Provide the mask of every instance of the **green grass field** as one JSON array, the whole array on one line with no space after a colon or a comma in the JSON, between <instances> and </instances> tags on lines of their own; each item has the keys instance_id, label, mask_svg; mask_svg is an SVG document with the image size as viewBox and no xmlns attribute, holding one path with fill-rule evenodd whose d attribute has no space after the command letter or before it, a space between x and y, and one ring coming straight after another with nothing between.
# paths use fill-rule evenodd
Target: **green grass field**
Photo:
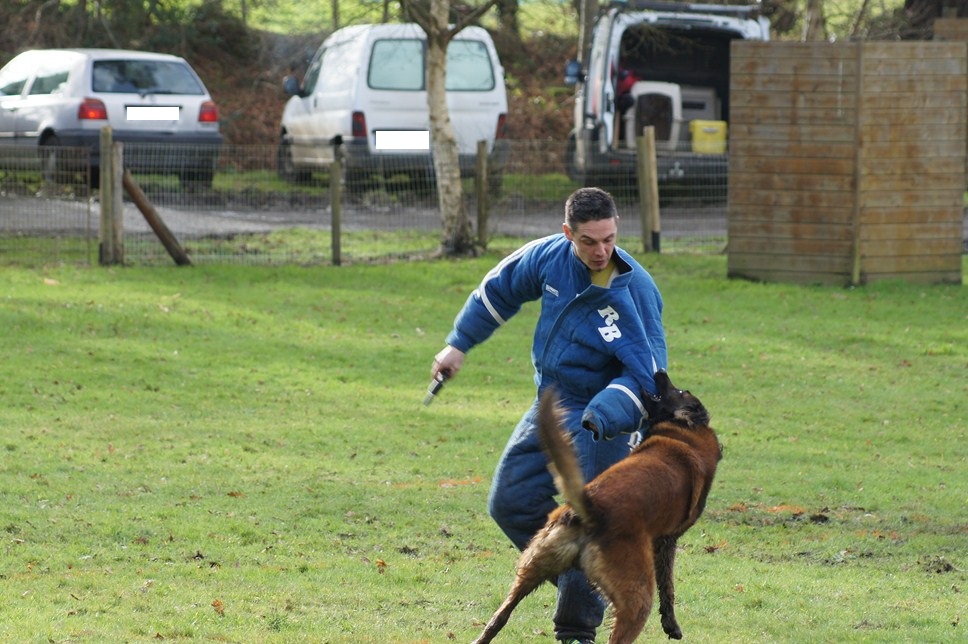
<instances>
[{"instance_id":1,"label":"green grass field","mask_svg":"<svg viewBox=\"0 0 968 644\"><path fill-rule=\"evenodd\" d=\"M0 641L446 642L471 640L506 593L516 555L484 511L491 473L505 440L533 394L529 350L535 308L527 308L479 349L431 407L421 406L432 359L465 297L498 257L473 260L328 267L15 268L0 271L0 325L5 339L0 370L0 544ZM893 282L852 289L726 281L724 257L642 256L664 293L672 378L704 399L726 450L703 518L680 542L677 574L679 619L688 642L941 642L966 640L968 456L968 293L964 286L924 286ZM552 588L543 586L514 613L502 642L551 641ZM665 639L654 614L640 640Z\"/></svg>"}]
</instances>

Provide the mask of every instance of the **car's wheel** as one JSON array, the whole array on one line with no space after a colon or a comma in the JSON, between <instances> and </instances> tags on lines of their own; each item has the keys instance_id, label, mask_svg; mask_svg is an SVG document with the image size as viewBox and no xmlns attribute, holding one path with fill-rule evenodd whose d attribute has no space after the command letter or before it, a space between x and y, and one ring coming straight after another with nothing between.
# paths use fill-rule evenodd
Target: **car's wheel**
<instances>
[{"instance_id":1,"label":"car's wheel","mask_svg":"<svg viewBox=\"0 0 968 644\"><path fill-rule=\"evenodd\" d=\"M192 167L182 169L179 173L179 179L184 189L191 191L201 189L211 189L214 176L214 168L210 167Z\"/></svg>"},{"instance_id":2,"label":"car's wheel","mask_svg":"<svg viewBox=\"0 0 968 644\"><path fill-rule=\"evenodd\" d=\"M283 138L281 138L277 150L277 172L279 177L286 181L294 183L304 183L309 181L311 177L311 172L303 168L296 168L292 157L291 144Z\"/></svg>"},{"instance_id":3,"label":"car's wheel","mask_svg":"<svg viewBox=\"0 0 968 644\"><path fill-rule=\"evenodd\" d=\"M60 139L55 135L51 135L44 140L41 144L40 153L43 177L46 182L55 184L64 182L67 174L63 160L63 153Z\"/></svg>"},{"instance_id":4,"label":"car's wheel","mask_svg":"<svg viewBox=\"0 0 968 644\"><path fill-rule=\"evenodd\" d=\"M89 176L78 177L78 173L83 174L88 168L89 164L76 157L70 148L65 149L61 140L57 135L49 135L40 144L39 150L43 180L52 185L74 185L87 183L88 188L97 188L99 181L99 172L97 167L91 165Z\"/></svg>"}]
</instances>

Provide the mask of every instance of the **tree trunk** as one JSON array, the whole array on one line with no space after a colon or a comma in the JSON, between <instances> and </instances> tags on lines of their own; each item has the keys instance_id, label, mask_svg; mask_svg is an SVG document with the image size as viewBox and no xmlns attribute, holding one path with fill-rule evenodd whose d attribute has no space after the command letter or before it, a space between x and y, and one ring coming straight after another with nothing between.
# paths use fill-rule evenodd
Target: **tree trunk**
<instances>
[{"instance_id":1,"label":"tree trunk","mask_svg":"<svg viewBox=\"0 0 968 644\"><path fill-rule=\"evenodd\" d=\"M521 42L520 27L518 18L519 0L498 0L497 4L500 24L502 33L512 38L518 46Z\"/></svg>"},{"instance_id":2,"label":"tree trunk","mask_svg":"<svg viewBox=\"0 0 968 644\"><path fill-rule=\"evenodd\" d=\"M438 194L438 202L442 218L441 253L449 256L473 254L475 249L464 199L459 167L458 148L446 101L446 50L452 34L448 28L449 0L431 0L430 22L425 29L427 33L427 88L430 119L430 140Z\"/></svg>"},{"instance_id":3,"label":"tree trunk","mask_svg":"<svg viewBox=\"0 0 968 644\"><path fill-rule=\"evenodd\" d=\"M825 19L823 9L823 0L808 0L804 17L804 26L802 40L806 42L826 40L826 30Z\"/></svg>"},{"instance_id":4,"label":"tree trunk","mask_svg":"<svg viewBox=\"0 0 968 644\"><path fill-rule=\"evenodd\" d=\"M870 0L862 0L861 6L856 15L851 27L848 37L850 39L854 39L859 33L869 6Z\"/></svg>"}]
</instances>

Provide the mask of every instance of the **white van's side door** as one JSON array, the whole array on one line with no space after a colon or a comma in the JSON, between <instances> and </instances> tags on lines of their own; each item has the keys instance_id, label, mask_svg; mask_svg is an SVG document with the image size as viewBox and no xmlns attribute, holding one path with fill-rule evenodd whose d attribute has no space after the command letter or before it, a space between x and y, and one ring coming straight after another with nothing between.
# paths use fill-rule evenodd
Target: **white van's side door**
<instances>
[{"instance_id":1,"label":"white van's side door","mask_svg":"<svg viewBox=\"0 0 968 644\"><path fill-rule=\"evenodd\" d=\"M320 75L323 57L325 52L324 46L318 49L311 60L303 79L301 95L292 97L287 103L285 110L285 120L288 134L291 141L291 152L293 159L301 164L310 163L317 164L321 146L314 144L313 104L317 101L315 90Z\"/></svg>"},{"instance_id":2,"label":"white van's side door","mask_svg":"<svg viewBox=\"0 0 968 644\"><path fill-rule=\"evenodd\" d=\"M612 77L611 60L609 56L611 40L614 36L612 32L614 15L613 11L602 15L594 29L583 91L584 105L584 112L580 117L576 112L576 124L579 132L593 124L599 131L598 139L599 153L606 153L606 148L613 139L615 107L615 89ZM578 155L587 160L592 151L583 149L590 136L577 136Z\"/></svg>"},{"instance_id":3,"label":"white van's side door","mask_svg":"<svg viewBox=\"0 0 968 644\"><path fill-rule=\"evenodd\" d=\"M332 162L334 149L330 141L337 135L345 137L352 131L352 113L356 108L360 71L363 54L363 45L367 39L362 32L359 36L346 40L330 41L323 52L319 77L312 94L310 133L327 163Z\"/></svg>"},{"instance_id":4,"label":"white van's side door","mask_svg":"<svg viewBox=\"0 0 968 644\"><path fill-rule=\"evenodd\" d=\"M331 142L336 135L345 135L350 131L353 105L359 67L360 44L364 37L348 40L324 42L311 61L303 82L301 95L290 100L286 107L284 118L291 143L291 151L294 162L301 165L326 165L332 162L334 149Z\"/></svg>"}]
</instances>

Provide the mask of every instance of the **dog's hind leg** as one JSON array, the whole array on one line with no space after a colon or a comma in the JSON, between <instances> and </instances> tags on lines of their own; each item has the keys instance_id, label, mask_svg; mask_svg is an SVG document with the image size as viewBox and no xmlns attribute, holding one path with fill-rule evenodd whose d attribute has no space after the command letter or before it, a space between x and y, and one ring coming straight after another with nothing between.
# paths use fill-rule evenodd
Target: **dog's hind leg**
<instances>
[{"instance_id":1,"label":"dog's hind leg","mask_svg":"<svg viewBox=\"0 0 968 644\"><path fill-rule=\"evenodd\" d=\"M682 639L682 632L675 615L674 564L677 542L675 537L664 537L655 540L654 553L656 580L658 588L661 622L664 632L672 639Z\"/></svg>"},{"instance_id":2,"label":"dog's hind leg","mask_svg":"<svg viewBox=\"0 0 968 644\"><path fill-rule=\"evenodd\" d=\"M553 523L540 530L518 559L516 578L506 599L493 615L474 644L484 644L491 641L506 624L512 612L522 599L532 592L543 582L554 578L559 574L573 565L579 550L577 543L578 529Z\"/></svg>"},{"instance_id":3,"label":"dog's hind leg","mask_svg":"<svg viewBox=\"0 0 968 644\"><path fill-rule=\"evenodd\" d=\"M478 638L472 644L486 644L492 641L493 639L506 624L512 612L519 602L528 594L535 589L540 582L534 584L529 588L521 582L520 576L516 581L509 594L503 603L493 615Z\"/></svg>"},{"instance_id":4,"label":"dog's hind leg","mask_svg":"<svg viewBox=\"0 0 968 644\"><path fill-rule=\"evenodd\" d=\"M611 544L607 551L595 548L593 552L586 551L581 562L590 580L597 585L612 604L614 623L608 642L612 644L631 644L643 629L652 609L655 586L651 544L644 544L640 541L630 541L624 544Z\"/></svg>"}]
</instances>

